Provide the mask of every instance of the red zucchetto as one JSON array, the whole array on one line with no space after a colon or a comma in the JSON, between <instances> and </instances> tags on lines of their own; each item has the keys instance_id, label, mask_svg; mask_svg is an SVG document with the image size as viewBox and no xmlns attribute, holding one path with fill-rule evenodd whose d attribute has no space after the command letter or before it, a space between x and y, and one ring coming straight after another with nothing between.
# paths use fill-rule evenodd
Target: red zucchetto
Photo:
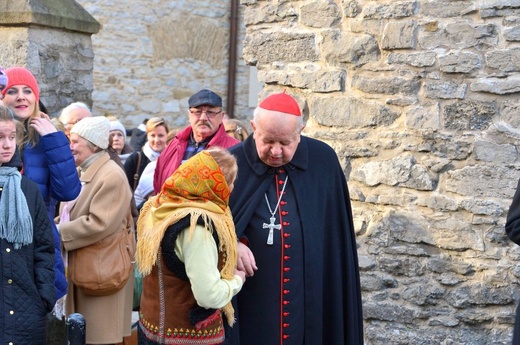
<instances>
[{"instance_id":1,"label":"red zucchetto","mask_svg":"<svg viewBox=\"0 0 520 345\"><path fill-rule=\"evenodd\" d=\"M291 96L285 93L286 92L275 94L269 96L262 101L258 106L263 109L285 113L290 114L297 116L301 116L301 111L299 106L295 99Z\"/></svg>"}]
</instances>

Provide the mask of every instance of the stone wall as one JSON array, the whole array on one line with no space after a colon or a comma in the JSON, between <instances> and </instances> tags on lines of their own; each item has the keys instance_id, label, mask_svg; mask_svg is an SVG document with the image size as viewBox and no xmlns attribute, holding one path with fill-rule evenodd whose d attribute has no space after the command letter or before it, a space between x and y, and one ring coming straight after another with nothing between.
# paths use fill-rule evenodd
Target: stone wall
<instances>
[{"instance_id":1,"label":"stone wall","mask_svg":"<svg viewBox=\"0 0 520 345\"><path fill-rule=\"evenodd\" d=\"M171 126L183 126L188 124L187 100L194 93L203 88L209 88L221 95L225 105L227 101L228 71L228 59L231 1L178 1L156 0L135 1L119 0L78 0L80 4L102 24L101 31L92 38L95 53L94 66L93 112L98 115L109 113L118 117L128 127L141 123L143 119L158 116L164 117ZM239 39L234 117L247 118L252 112L248 104L249 70L241 56L243 39ZM239 38L245 35L244 24L239 22Z\"/></svg>"},{"instance_id":2,"label":"stone wall","mask_svg":"<svg viewBox=\"0 0 520 345\"><path fill-rule=\"evenodd\" d=\"M391 0L369 1L358 0L268 1L241 0L245 10L246 36L243 55L247 63L257 67L260 81L266 83L263 94L285 89L298 98L308 120L305 134L324 140L335 149L345 169L353 204L360 262L366 344L510 344L516 304L519 296L520 248L510 242L504 232L505 217L520 176L519 146L520 38L520 2L504 0L482 1L399 1Z\"/></svg>"},{"instance_id":3,"label":"stone wall","mask_svg":"<svg viewBox=\"0 0 520 345\"><path fill-rule=\"evenodd\" d=\"M49 115L57 115L61 109L74 101L82 101L90 105L93 88L92 76L94 53L92 47L91 35L97 33L99 29L99 23L73 0L34 0L20 1L0 0L0 34L2 38L2 49L0 49L0 66L6 68L14 66L23 66L30 70L35 76L38 81L42 101L48 109Z\"/></svg>"},{"instance_id":4,"label":"stone wall","mask_svg":"<svg viewBox=\"0 0 520 345\"><path fill-rule=\"evenodd\" d=\"M242 0L241 36L246 31L243 56L239 47L236 116L248 117L248 64L257 66L260 81L267 84L261 96L284 89L298 98L308 121L305 134L328 142L337 152L349 181L358 238L366 338L366 344L510 344L515 307L519 300L520 248L510 242L504 234L505 217L520 176L520 162L517 148L520 143L520 101L516 99L520 90L520 2L508 0L456 0L374 1L352 0L266 1ZM25 65L35 73L42 89L42 100L55 112L75 99L89 102L94 68L93 110L98 116L108 112L121 117L125 125L135 125L145 117L165 116L172 125L185 125L187 98L200 88L209 87L226 97L229 2L148 0L144 1L79 1L102 25L100 33L91 37L68 27L59 27L66 16L49 26L44 15L25 27L3 23L7 9L19 2L1 1L0 29L5 44L0 52L1 66ZM46 5L57 1L42 0Z\"/></svg>"}]
</instances>

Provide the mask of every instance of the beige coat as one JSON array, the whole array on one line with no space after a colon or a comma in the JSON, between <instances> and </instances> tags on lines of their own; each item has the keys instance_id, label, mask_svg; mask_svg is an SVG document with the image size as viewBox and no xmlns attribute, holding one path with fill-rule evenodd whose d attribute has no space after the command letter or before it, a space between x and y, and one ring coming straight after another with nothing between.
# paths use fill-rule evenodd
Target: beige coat
<instances>
[{"instance_id":1,"label":"beige coat","mask_svg":"<svg viewBox=\"0 0 520 345\"><path fill-rule=\"evenodd\" d=\"M114 233L133 226L130 208L130 203L132 196L123 170L105 153L92 163L81 176L82 190L76 202L70 211L70 221L59 225L63 247L69 252L94 243ZM131 277L123 289L112 295L104 296L89 296L84 294L68 279L68 287L66 307L67 314L74 313L80 313L86 318L86 340L88 344L104 344L121 342L123 337L131 334L131 318L133 287L133 273ZM67 264L74 265L70 258Z\"/></svg>"}]
</instances>

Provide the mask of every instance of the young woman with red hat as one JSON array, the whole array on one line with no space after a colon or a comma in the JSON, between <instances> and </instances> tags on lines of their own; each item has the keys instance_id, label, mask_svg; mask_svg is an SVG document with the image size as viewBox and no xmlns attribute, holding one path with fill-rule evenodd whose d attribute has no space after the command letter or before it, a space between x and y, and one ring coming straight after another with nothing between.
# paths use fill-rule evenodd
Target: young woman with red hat
<instances>
[{"instance_id":1,"label":"young woman with red hat","mask_svg":"<svg viewBox=\"0 0 520 345\"><path fill-rule=\"evenodd\" d=\"M38 84L33 74L25 68L19 67L15 67L4 70L8 80L6 87L2 90L4 104L12 110L18 120L23 123L25 129L21 149L21 154L23 165L23 174L38 185L46 205L49 218L53 227L55 251L55 276L56 300L66 295L67 287L64 267L60 249L60 239L58 231L54 224L54 219L57 202L74 200L80 194L81 186L72 154L69 147L69 143L64 133L57 130L52 124L48 115L40 112L39 103L40 96Z\"/></svg>"}]
</instances>

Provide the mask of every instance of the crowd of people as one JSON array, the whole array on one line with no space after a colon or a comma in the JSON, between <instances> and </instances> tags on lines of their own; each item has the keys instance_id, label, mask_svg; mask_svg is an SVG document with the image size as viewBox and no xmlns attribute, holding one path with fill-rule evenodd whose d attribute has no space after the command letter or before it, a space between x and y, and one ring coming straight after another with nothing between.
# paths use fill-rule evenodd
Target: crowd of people
<instances>
[{"instance_id":1,"label":"crowd of people","mask_svg":"<svg viewBox=\"0 0 520 345\"><path fill-rule=\"evenodd\" d=\"M0 343L45 344L45 318L51 312L60 319L71 313L81 313L86 319L86 344L120 344L131 334L135 271L142 277L137 328L138 344L363 344L363 326L357 253L348 185L334 150L322 142L301 135L305 125L297 99L284 92L268 96L256 107L250 126L226 116L221 96L207 88L194 93L188 100L187 127L173 131L162 117L151 117L132 130L126 129L120 119L94 115L86 104L77 101L64 108L56 118L50 118L42 109L37 80L29 70L17 66L0 71L1 102L0 107L0 259L2 282L0 294Z\"/></svg>"}]
</instances>

